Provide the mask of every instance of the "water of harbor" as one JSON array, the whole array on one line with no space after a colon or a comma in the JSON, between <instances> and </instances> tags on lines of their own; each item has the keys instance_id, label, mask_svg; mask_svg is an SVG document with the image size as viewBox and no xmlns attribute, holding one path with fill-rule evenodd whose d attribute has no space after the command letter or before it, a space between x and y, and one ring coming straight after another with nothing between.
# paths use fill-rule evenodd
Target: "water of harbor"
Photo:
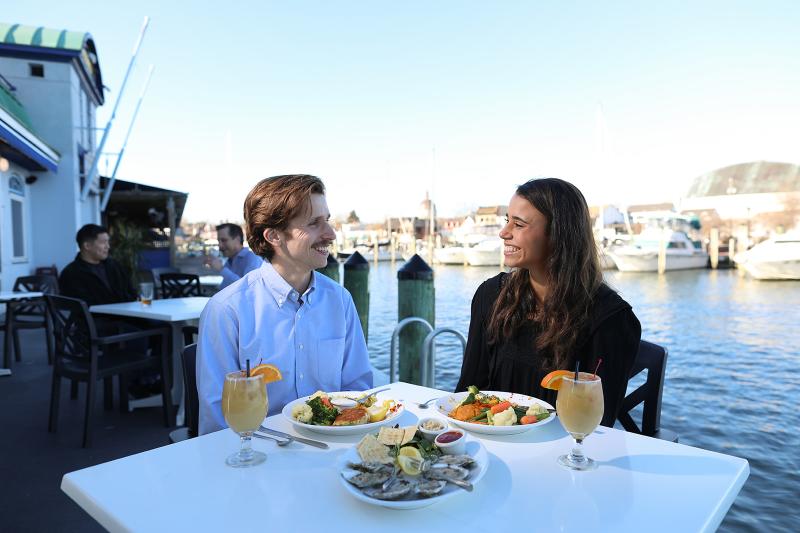
<instances>
[{"instance_id":1,"label":"water of harbor","mask_svg":"<svg viewBox=\"0 0 800 533\"><path fill-rule=\"evenodd\" d=\"M800 321L800 282L762 282L741 275L737 270L669 272L664 276L606 271L606 280L631 303L642 324L644 338L669 349L661 418L662 426L678 432L681 443L744 458L750 462L751 474L721 526L720 531L791 531L800 520L800 512L796 502L800 480L799 439L800 415L794 401L800 390L800 335L796 332ZM436 303L436 327L451 326L467 334L471 298L480 283L498 272L497 268L482 267L438 266L435 271ZM374 366L388 372L390 338L397 321L397 264L371 264L369 347ZM443 334L437 343L436 387L452 391L459 376L461 361L461 343Z\"/></svg>"}]
</instances>

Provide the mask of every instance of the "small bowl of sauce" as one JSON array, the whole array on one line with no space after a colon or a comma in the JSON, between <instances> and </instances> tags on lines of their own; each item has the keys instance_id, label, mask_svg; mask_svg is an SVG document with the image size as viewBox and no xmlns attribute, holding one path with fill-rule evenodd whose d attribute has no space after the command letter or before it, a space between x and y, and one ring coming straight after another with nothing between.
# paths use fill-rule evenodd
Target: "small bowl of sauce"
<instances>
[{"instance_id":1,"label":"small bowl of sauce","mask_svg":"<svg viewBox=\"0 0 800 533\"><path fill-rule=\"evenodd\" d=\"M465 453L466 440L465 433L460 430L448 430L436 436L434 442L445 454L458 455Z\"/></svg>"},{"instance_id":2,"label":"small bowl of sauce","mask_svg":"<svg viewBox=\"0 0 800 533\"><path fill-rule=\"evenodd\" d=\"M418 429L428 441L432 441L439 435L448 430L448 423L438 418L426 418L419 420Z\"/></svg>"}]
</instances>

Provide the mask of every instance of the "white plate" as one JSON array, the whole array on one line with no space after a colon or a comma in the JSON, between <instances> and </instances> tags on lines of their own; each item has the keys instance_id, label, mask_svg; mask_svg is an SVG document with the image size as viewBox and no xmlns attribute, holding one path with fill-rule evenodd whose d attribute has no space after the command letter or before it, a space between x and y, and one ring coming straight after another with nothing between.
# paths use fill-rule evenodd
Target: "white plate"
<instances>
[{"instance_id":1,"label":"white plate","mask_svg":"<svg viewBox=\"0 0 800 533\"><path fill-rule=\"evenodd\" d=\"M348 470L347 463L357 463L362 462L355 447L352 447L342 456L337 464L337 474L341 483L345 488L345 490L356 498L366 503L387 508L403 510L410 509L416 509L429 506L462 493L466 497L470 497L470 493L452 484L448 483L440 494L426 499L413 494L406 497L411 499L403 499L395 501L388 501L371 498L343 478L341 473ZM475 458L476 463L470 470L470 474L466 480L476 486L488 469L489 459L487 451L480 441L468 438L465 452Z\"/></svg>"},{"instance_id":2,"label":"white plate","mask_svg":"<svg viewBox=\"0 0 800 533\"><path fill-rule=\"evenodd\" d=\"M389 414L384 420L377 422L357 425L345 426L328 426L307 424L298 421L291 416L292 410L294 406L307 401L311 396L307 396L293 401L286 405L282 410L282 415L295 426L299 428L304 428L318 433L332 435L344 435L365 434L381 426L393 423L404 412L404 406L398 402L399 406L394 412ZM360 392L346 391L348 392L337 392L327 393L329 397L334 398L338 396L345 397L353 397ZM376 394L377 402L378 403L391 399L395 399L383 393Z\"/></svg>"},{"instance_id":3,"label":"white plate","mask_svg":"<svg viewBox=\"0 0 800 533\"><path fill-rule=\"evenodd\" d=\"M551 413L549 417L537 423L524 425L496 426L459 421L447 415L468 396L468 392L459 392L439 399L435 404L437 411L445 417L449 423L475 433L494 435L510 435L525 432L535 428L541 427L551 422L555 417L555 413ZM542 400L521 394L492 391L480 391L484 395L496 396L502 400L507 400L517 405L527 407L535 403L549 409L553 409L552 405Z\"/></svg>"}]
</instances>

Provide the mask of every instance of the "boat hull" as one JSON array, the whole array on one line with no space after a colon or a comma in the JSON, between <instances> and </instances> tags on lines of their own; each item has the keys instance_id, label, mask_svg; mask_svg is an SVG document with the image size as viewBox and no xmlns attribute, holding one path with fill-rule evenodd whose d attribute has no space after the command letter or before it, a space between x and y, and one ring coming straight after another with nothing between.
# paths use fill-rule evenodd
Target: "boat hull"
<instances>
[{"instance_id":1,"label":"boat hull","mask_svg":"<svg viewBox=\"0 0 800 533\"><path fill-rule=\"evenodd\" d=\"M760 280L800 280L800 258L792 261L749 261L739 264L740 267L744 268L747 273L753 277Z\"/></svg>"},{"instance_id":2,"label":"boat hull","mask_svg":"<svg viewBox=\"0 0 800 533\"><path fill-rule=\"evenodd\" d=\"M465 248L461 247L447 247L443 248L438 248L434 250L434 258L437 263L448 265L462 265L466 263Z\"/></svg>"},{"instance_id":3,"label":"boat hull","mask_svg":"<svg viewBox=\"0 0 800 533\"><path fill-rule=\"evenodd\" d=\"M618 270L624 272L658 272L658 255L656 252L639 254L627 254L623 252L610 252ZM668 252L666 256L666 263L665 270L669 271L674 270L680 270L706 268L708 261L708 254L704 253L697 253L689 255L683 255L671 254Z\"/></svg>"}]
</instances>

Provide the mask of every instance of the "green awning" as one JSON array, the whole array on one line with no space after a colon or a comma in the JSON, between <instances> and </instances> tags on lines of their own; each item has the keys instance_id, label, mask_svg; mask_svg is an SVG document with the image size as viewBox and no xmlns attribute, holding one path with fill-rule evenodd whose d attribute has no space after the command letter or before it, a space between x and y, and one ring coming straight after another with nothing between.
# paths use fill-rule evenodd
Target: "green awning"
<instances>
[{"instance_id":1,"label":"green awning","mask_svg":"<svg viewBox=\"0 0 800 533\"><path fill-rule=\"evenodd\" d=\"M26 127L29 131L33 132L34 131L29 117L25 109L22 105L11 92L7 90L3 83L0 83L0 107L15 118L19 123Z\"/></svg>"},{"instance_id":2,"label":"green awning","mask_svg":"<svg viewBox=\"0 0 800 533\"><path fill-rule=\"evenodd\" d=\"M89 34L85 32L62 30L16 24L0 23L0 43L11 44L77 51L82 49L86 40L90 38Z\"/></svg>"}]
</instances>

